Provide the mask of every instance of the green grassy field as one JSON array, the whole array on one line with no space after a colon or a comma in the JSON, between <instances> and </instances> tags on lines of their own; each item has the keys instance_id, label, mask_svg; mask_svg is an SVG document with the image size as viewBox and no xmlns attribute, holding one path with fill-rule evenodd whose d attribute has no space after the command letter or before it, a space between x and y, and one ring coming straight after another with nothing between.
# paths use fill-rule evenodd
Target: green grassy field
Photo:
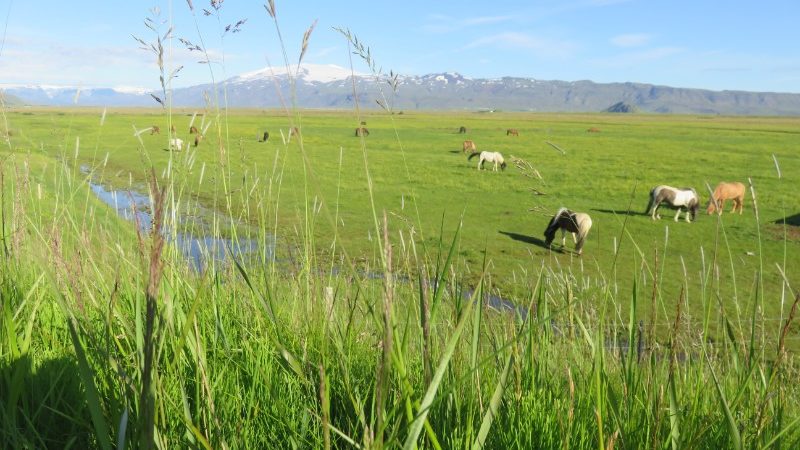
<instances>
[{"instance_id":1,"label":"green grassy field","mask_svg":"<svg viewBox=\"0 0 800 450\"><path fill-rule=\"evenodd\" d=\"M773 223L798 212L796 148L800 119L665 116L492 113L368 113L305 111L291 117L272 111L234 111L199 119L211 124L201 145L181 152L166 151L170 122L186 142L193 111L121 110L39 109L7 111L2 163L2 321L0 343L0 416L4 447L111 447L118 442L140 447L252 448L457 448L795 448L799 441L797 372L798 326L791 315L800 261L797 226ZM695 187L706 202L705 183L752 179L759 215L748 192L744 215L699 216L696 223L673 222L667 210L656 223L643 214L649 189L658 184ZM200 274L192 270L168 240L178 230L217 237L277 238L275 264L222 264ZM132 189L153 196L153 216L164 204L163 234L142 235L91 194L87 180L117 189ZM549 215L561 206L589 213L595 221L582 257L541 246ZM505 155L510 166L503 172L481 171L460 150L464 138ZM499 294L531 312L523 316L481 307L466 299L472 288ZM511 155L531 162L544 179L532 179L510 164ZM291 123L302 129L302 139L282 140ZM362 119L371 132L364 141L353 134ZM157 123L163 134L135 133ZM256 142L263 130L270 130L269 143ZM519 128L520 137L505 136L506 128Z\"/></svg>"}]
</instances>

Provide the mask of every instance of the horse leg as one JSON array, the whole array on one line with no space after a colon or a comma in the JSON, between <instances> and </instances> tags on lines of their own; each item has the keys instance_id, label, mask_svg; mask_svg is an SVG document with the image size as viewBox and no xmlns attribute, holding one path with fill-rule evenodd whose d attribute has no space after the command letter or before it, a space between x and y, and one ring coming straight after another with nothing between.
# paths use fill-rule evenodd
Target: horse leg
<instances>
[{"instance_id":1,"label":"horse leg","mask_svg":"<svg viewBox=\"0 0 800 450\"><path fill-rule=\"evenodd\" d=\"M652 220L656 220L657 216L657 211L660 205L660 203L658 202L656 202L652 210L651 215ZM660 219L660 216L657 217Z\"/></svg>"},{"instance_id":2,"label":"horse leg","mask_svg":"<svg viewBox=\"0 0 800 450\"><path fill-rule=\"evenodd\" d=\"M566 230L562 228L561 230L562 234L562 248L566 247L565 246L566 240Z\"/></svg>"},{"instance_id":3,"label":"horse leg","mask_svg":"<svg viewBox=\"0 0 800 450\"><path fill-rule=\"evenodd\" d=\"M681 212L681 207L678 207L676 214L674 218L674 221L677 222L679 221L679 217ZM688 221L688 212L687 210L686 217Z\"/></svg>"}]
</instances>

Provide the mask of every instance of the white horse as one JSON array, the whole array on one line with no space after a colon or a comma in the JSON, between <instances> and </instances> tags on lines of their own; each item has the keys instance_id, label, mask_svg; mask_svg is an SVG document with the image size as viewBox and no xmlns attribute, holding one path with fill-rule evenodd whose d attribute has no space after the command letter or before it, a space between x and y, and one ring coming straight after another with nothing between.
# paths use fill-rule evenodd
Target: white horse
<instances>
[{"instance_id":1,"label":"white horse","mask_svg":"<svg viewBox=\"0 0 800 450\"><path fill-rule=\"evenodd\" d=\"M663 185L651 189L649 202L645 214L650 214L653 220L660 219L660 215L656 212L663 201L671 206L677 208L677 211L674 220L677 222L682 211L682 207L686 207L685 220L690 223L696 216L700 201L697 192L692 188L684 188L680 189Z\"/></svg>"},{"instance_id":2,"label":"white horse","mask_svg":"<svg viewBox=\"0 0 800 450\"><path fill-rule=\"evenodd\" d=\"M498 163L502 170L505 170L506 164L502 155L498 152L481 151L480 153L476 152L471 154L468 158L470 161L474 156L480 155L478 166L478 170L482 169L484 162L489 162L494 164L493 168L494 172L498 170Z\"/></svg>"},{"instance_id":3,"label":"white horse","mask_svg":"<svg viewBox=\"0 0 800 450\"><path fill-rule=\"evenodd\" d=\"M179 138L171 138L169 141L169 149L172 150L176 150L181 151L183 147L183 140Z\"/></svg>"},{"instance_id":4,"label":"white horse","mask_svg":"<svg viewBox=\"0 0 800 450\"><path fill-rule=\"evenodd\" d=\"M562 247L564 247L566 242L566 232L569 231L572 235L575 245L575 249L578 255L582 255L582 249L587 235L592 226L592 220L588 214L574 212L564 207L558 210L549 223L544 233L545 237L545 245L549 247L554 239L558 229L562 229Z\"/></svg>"}]
</instances>

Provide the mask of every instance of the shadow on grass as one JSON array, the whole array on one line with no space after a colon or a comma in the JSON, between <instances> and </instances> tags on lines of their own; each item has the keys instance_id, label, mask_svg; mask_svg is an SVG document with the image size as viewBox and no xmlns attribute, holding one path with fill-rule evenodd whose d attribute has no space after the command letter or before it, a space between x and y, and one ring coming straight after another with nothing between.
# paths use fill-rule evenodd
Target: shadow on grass
<instances>
[{"instance_id":1,"label":"shadow on grass","mask_svg":"<svg viewBox=\"0 0 800 450\"><path fill-rule=\"evenodd\" d=\"M84 395L77 364L74 360L62 357L43 361L35 369L30 357L24 356L15 360L0 362L0 390L3 394L4 409L0 425L6 432L0 434L0 448L65 448L71 446L75 448L90 448L93 441L88 408Z\"/></svg>"},{"instance_id":2,"label":"shadow on grass","mask_svg":"<svg viewBox=\"0 0 800 450\"><path fill-rule=\"evenodd\" d=\"M773 223L781 225L785 224L788 225L796 226L800 226L800 213L796 214L775 220Z\"/></svg>"},{"instance_id":3,"label":"shadow on grass","mask_svg":"<svg viewBox=\"0 0 800 450\"><path fill-rule=\"evenodd\" d=\"M607 209L596 209L592 208L591 211L594 211L602 213L621 215L632 216L648 216L648 213L643 213L636 211L626 211Z\"/></svg>"},{"instance_id":4,"label":"shadow on grass","mask_svg":"<svg viewBox=\"0 0 800 450\"><path fill-rule=\"evenodd\" d=\"M462 153L462 150L450 150L449 153L453 154L457 154Z\"/></svg>"},{"instance_id":5,"label":"shadow on grass","mask_svg":"<svg viewBox=\"0 0 800 450\"><path fill-rule=\"evenodd\" d=\"M549 249L549 247L545 244L544 240L540 239L536 237L525 235L512 232L502 231L498 230L499 233L507 236L514 240L538 246L544 249Z\"/></svg>"}]
</instances>

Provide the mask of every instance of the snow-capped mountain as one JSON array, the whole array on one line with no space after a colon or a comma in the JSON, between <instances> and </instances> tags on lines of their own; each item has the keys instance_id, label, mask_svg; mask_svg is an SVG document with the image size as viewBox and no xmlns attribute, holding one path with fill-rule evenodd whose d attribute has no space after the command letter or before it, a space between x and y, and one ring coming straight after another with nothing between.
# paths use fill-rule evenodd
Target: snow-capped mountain
<instances>
[{"instance_id":1,"label":"snow-capped mountain","mask_svg":"<svg viewBox=\"0 0 800 450\"><path fill-rule=\"evenodd\" d=\"M644 112L678 113L774 115L800 115L800 94L717 91L668 87L641 83L596 83L589 81L562 81L515 77L487 79L470 78L451 72L413 76L398 76L391 81L388 76L355 72L335 65L303 64L299 69L295 66L287 70L283 67L267 68L240 74L214 86L207 84L175 89L172 96L174 106L203 107L206 101L227 98L229 107L272 108L295 102L297 106L311 108L353 108L356 98L362 108L379 108L386 98L394 110L426 110L441 109L570 112L599 112L619 103L631 105L632 109ZM146 89L126 87L80 89L77 105L118 106L158 106ZM29 104L56 105L74 105L78 89L74 87L40 86L0 86L6 94L18 97Z\"/></svg>"}]
</instances>

